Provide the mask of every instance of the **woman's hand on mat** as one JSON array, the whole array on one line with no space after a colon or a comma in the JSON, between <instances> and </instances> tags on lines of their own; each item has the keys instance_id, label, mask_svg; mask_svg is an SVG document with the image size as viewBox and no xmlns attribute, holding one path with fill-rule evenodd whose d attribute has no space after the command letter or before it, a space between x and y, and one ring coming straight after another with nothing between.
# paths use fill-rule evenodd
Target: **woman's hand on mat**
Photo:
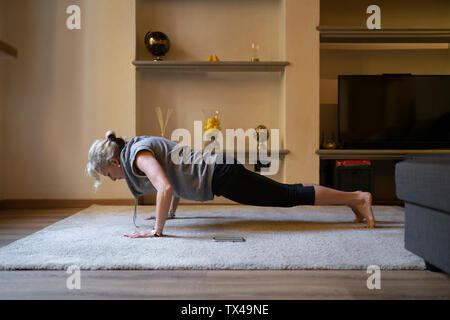
<instances>
[{"instance_id":1,"label":"woman's hand on mat","mask_svg":"<svg viewBox=\"0 0 450 320\"><path fill-rule=\"evenodd\" d=\"M144 230L136 230L130 234L126 235L124 235L124 237L135 238L143 238L154 237L153 232L152 234L153 229L148 229Z\"/></svg>"}]
</instances>

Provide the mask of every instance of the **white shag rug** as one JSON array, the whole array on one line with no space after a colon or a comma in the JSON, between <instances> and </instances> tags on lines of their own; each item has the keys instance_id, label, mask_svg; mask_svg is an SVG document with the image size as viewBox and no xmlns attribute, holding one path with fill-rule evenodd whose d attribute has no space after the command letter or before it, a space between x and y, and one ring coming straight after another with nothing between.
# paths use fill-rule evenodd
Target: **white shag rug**
<instances>
[{"instance_id":1,"label":"white shag rug","mask_svg":"<svg viewBox=\"0 0 450 320\"><path fill-rule=\"evenodd\" d=\"M293 208L268 208L244 206L180 206L176 219L167 221L164 231L167 237L131 239L123 236L135 230L132 221L133 208L128 206L106 206L94 205L82 211L0 249L0 270L29 269L64 270L73 264L87 270L110 269L365 269L370 265L376 265L383 269L424 269L424 260L404 249L404 208L393 206L373 206L378 228L365 230L364 224L351 223L355 215L345 206L304 206ZM153 226L153 221L143 221L144 217L154 214L155 206L140 206L137 223L148 228ZM212 237L218 235L233 235L245 237L246 242L213 242Z\"/></svg>"}]
</instances>

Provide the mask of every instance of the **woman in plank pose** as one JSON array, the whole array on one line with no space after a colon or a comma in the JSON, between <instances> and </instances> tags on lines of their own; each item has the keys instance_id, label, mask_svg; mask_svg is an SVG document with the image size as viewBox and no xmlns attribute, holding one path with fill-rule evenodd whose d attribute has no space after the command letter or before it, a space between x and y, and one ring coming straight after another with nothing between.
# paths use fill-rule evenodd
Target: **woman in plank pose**
<instances>
[{"instance_id":1,"label":"woman in plank pose","mask_svg":"<svg viewBox=\"0 0 450 320\"><path fill-rule=\"evenodd\" d=\"M366 220L368 228L374 228L375 224L372 208L372 197L370 193L361 191L349 192L340 191L314 184L283 184L249 170L232 158L221 155L211 155L208 161L203 160L201 151L186 150L182 146L162 137L150 136L138 136L127 141L121 137L116 137L115 131L107 131L105 140L95 140L89 151L86 173L95 179L94 186L96 190L100 183L100 176L106 176L113 180L125 179L135 199L151 191L156 191L156 215L147 219L155 219L155 228L151 230L136 231L128 237L161 237L166 220L174 217L179 198L200 201L212 200L216 196L221 196L242 204L258 206L287 207L302 205L347 205L356 215L354 222L358 223ZM182 161L172 161L181 157Z\"/></svg>"}]
</instances>

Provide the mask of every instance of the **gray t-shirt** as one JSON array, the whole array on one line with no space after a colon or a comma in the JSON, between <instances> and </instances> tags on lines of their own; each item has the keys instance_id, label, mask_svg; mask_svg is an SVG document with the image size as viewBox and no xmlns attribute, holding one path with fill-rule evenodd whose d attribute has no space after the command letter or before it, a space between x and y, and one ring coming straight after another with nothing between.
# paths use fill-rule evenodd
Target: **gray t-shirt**
<instances>
[{"instance_id":1,"label":"gray t-shirt","mask_svg":"<svg viewBox=\"0 0 450 320\"><path fill-rule=\"evenodd\" d=\"M217 155L211 155L209 159L203 158L203 154L199 151L191 150L165 138L153 136L138 136L131 139L125 146L120 155L123 173L131 192L135 198L156 190L147 177L134 163L135 158L138 153L143 150L150 151L154 156L165 172L172 186L173 194L178 197L190 200L203 201L213 200L214 196L212 192L212 178ZM178 155L175 160L182 158L184 161L173 161L172 152Z\"/></svg>"}]
</instances>

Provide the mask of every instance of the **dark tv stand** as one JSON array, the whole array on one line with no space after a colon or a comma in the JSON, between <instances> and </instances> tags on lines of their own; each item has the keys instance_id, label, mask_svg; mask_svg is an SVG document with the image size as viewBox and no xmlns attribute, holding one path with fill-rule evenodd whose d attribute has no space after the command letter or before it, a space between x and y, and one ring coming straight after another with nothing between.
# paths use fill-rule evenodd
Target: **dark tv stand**
<instances>
[{"instance_id":1,"label":"dark tv stand","mask_svg":"<svg viewBox=\"0 0 450 320\"><path fill-rule=\"evenodd\" d=\"M372 193L375 205L404 205L403 201L399 200L396 195L395 188L395 163L402 161L407 154L440 154L445 153L450 154L450 149L416 150L402 150L398 149L392 150L383 149L373 150L361 149L357 150L351 149L320 149L315 151L320 159L320 184L332 188L336 188L335 175L335 160L371 160L372 164L372 177L373 181L370 181L373 187Z\"/></svg>"}]
</instances>

